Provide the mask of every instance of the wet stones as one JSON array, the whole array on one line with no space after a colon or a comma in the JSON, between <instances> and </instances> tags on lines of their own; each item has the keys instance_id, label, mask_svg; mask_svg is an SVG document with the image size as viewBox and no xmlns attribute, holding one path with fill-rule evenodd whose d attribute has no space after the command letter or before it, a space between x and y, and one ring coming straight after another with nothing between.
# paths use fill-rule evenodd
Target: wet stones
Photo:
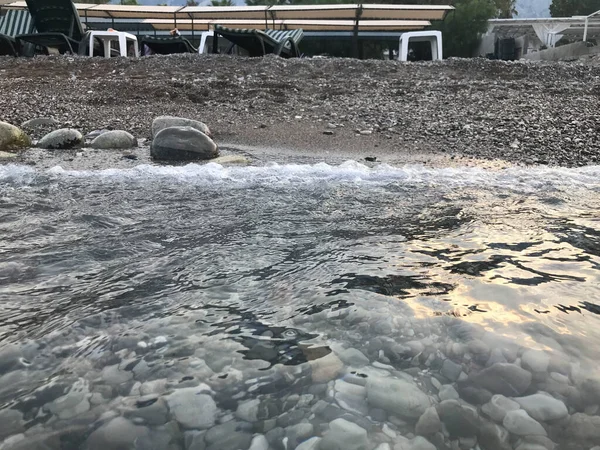
<instances>
[{"instance_id":1,"label":"wet stones","mask_svg":"<svg viewBox=\"0 0 600 450\"><path fill-rule=\"evenodd\" d=\"M24 431L23 418L23 414L19 411L12 409L4 409L0 411L0 441L6 438L6 437L20 433Z\"/></svg>"},{"instance_id":2,"label":"wet stones","mask_svg":"<svg viewBox=\"0 0 600 450\"><path fill-rule=\"evenodd\" d=\"M521 359L522 361L521 363L524 368L532 372L546 372L548 368L550 361L550 356L545 352L537 350L526 350L523 354Z\"/></svg>"},{"instance_id":3,"label":"wet stones","mask_svg":"<svg viewBox=\"0 0 600 450\"><path fill-rule=\"evenodd\" d=\"M514 399L533 419L540 421L551 421L565 418L568 414L567 406L561 401L547 394L539 393L525 397L515 398Z\"/></svg>"},{"instance_id":4,"label":"wet stones","mask_svg":"<svg viewBox=\"0 0 600 450\"><path fill-rule=\"evenodd\" d=\"M126 448L132 448L137 440L147 435L149 430L145 427L135 425L123 417L117 417L90 434L86 442L86 450L100 450Z\"/></svg>"},{"instance_id":5,"label":"wet stones","mask_svg":"<svg viewBox=\"0 0 600 450\"><path fill-rule=\"evenodd\" d=\"M600 416L592 416L582 413L576 413L571 416L565 430L565 432L569 438L577 440L577 441L582 440L595 444L600 442Z\"/></svg>"},{"instance_id":6,"label":"wet stones","mask_svg":"<svg viewBox=\"0 0 600 450\"><path fill-rule=\"evenodd\" d=\"M419 435L426 436L431 435L441 430L441 423L440 418L435 407L429 407L421 416L418 421L415 428L415 432Z\"/></svg>"},{"instance_id":7,"label":"wet stones","mask_svg":"<svg viewBox=\"0 0 600 450\"><path fill-rule=\"evenodd\" d=\"M102 133L95 138L94 138L90 145L92 148L99 149L126 149L138 146L137 142L133 135L123 130L115 130Z\"/></svg>"},{"instance_id":8,"label":"wet stones","mask_svg":"<svg viewBox=\"0 0 600 450\"><path fill-rule=\"evenodd\" d=\"M0 151L7 151L20 149L28 147L31 145L31 141L28 135L17 127L8 123L0 121Z\"/></svg>"},{"instance_id":9,"label":"wet stones","mask_svg":"<svg viewBox=\"0 0 600 450\"><path fill-rule=\"evenodd\" d=\"M84 137L78 130L65 128L63 129L56 130L47 134L38 142L37 146L41 148L54 150L55 149L69 149L78 148L82 146L84 142Z\"/></svg>"},{"instance_id":10,"label":"wet stones","mask_svg":"<svg viewBox=\"0 0 600 450\"><path fill-rule=\"evenodd\" d=\"M344 350L338 354L340 360L352 367L360 368L368 364L369 360L361 351L354 348L349 348Z\"/></svg>"},{"instance_id":11,"label":"wet stones","mask_svg":"<svg viewBox=\"0 0 600 450\"><path fill-rule=\"evenodd\" d=\"M499 394L493 396L490 401L482 406L482 412L494 421L498 423L502 423L507 412L520 409L520 404Z\"/></svg>"},{"instance_id":12,"label":"wet stones","mask_svg":"<svg viewBox=\"0 0 600 450\"><path fill-rule=\"evenodd\" d=\"M503 420L503 426L510 432L519 436L545 436L547 435L546 431L542 425L528 415L526 411L520 409L507 412Z\"/></svg>"},{"instance_id":13,"label":"wet stones","mask_svg":"<svg viewBox=\"0 0 600 450\"><path fill-rule=\"evenodd\" d=\"M160 116L155 118L152 124L152 136L153 138L162 130L166 128L175 127L189 127L193 128L210 137L211 137L211 133L209 127L202 122L190 119L178 117L170 116Z\"/></svg>"},{"instance_id":14,"label":"wet stones","mask_svg":"<svg viewBox=\"0 0 600 450\"><path fill-rule=\"evenodd\" d=\"M217 145L205 134L192 127L186 126L178 126L163 129L156 134L152 142L150 150L152 158L160 160L205 160L214 158L218 156L218 152Z\"/></svg>"},{"instance_id":15,"label":"wet stones","mask_svg":"<svg viewBox=\"0 0 600 450\"><path fill-rule=\"evenodd\" d=\"M319 444L319 450L367 450L369 446L367 435L367 431L363 428L353 423L341 418L332 421L329 425L329 430L324 436Z\"/></svg>"},{"instance_id":16,"label":"wet stones","mask_svg":"<svg viewBox=\"0 0 600 450\"><path fill-rule=\"evenodd\" d=\"M431 404L430 398L425 394L416 386L406 381L397 379L375 378L370 378L367 382L367 396L369 404L374 407L383 409L390 413L404 418L415 419L419 418Z\"/></svg>"},{"instance_id":17,"label":"wet stones","mask_svg":"<svg viewBox=\"0 0 600 450\"><path fill-rule=\"evenodd\" d=\"M344 366L341 360L333 352L321 358L309 362L312 370L311 375L313 383L323 383L335 378L336 378L343 368Z\"/></svg>"},{"instance_id":18,"label":"wet stones","mask_svg":"<svg viewBox=\"0 0 600 450\"><path fill-rule=\"evenodd\" d=\"M532 379L531 373L514 364L504 363L497 363L477 373L470 375L469 379L477 385L493 393L508 396L517 396L523 394L530 386Z\"/></svg>"},{"instance_id":19,"label":"wet stones","mask_svg":"<svg viewBox=\"0 0 600 450\"><path fill-rule=\"evenodd\" d=\"M461 405L457 400L445 400L437 406L437 411L440 419L443 423L451 437L455 438L476 436L478 432L481 422L476 410L466 406Z\"/></svg>"},{"instance_id":20,"label":"wet stones","mask_svg":"<svg viewBox=\"0 0 600 450\"><path fill-rule=\"evenodd\" d=\"M171 413L174 417L183 427L188 428L204 429L209 428L214 425L217 412L217 407L211 396L205 394L199 393L200 389L196 388L183 388L176 391L166 398Z\"/></svg>"},{"instance_id":21,"label":"wet stones","mask_svg":"<svg viewBox=\"0 0 600 450\"><path fill-rule=\"evenodd\" d=\"M446 378L451 381L457 381L462 371L462 366L447 358L442 364L441 373Z\"/></svg>"}]
</instances>

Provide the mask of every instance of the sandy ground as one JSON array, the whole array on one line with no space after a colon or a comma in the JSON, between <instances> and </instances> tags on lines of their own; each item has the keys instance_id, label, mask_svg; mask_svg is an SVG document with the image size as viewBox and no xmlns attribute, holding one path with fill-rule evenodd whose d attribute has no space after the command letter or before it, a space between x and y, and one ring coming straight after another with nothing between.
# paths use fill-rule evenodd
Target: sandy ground
<instances>
[{"instance_id":1,"label":"sandy ground","mask_svg":"<svg viewBox=\"0 0 600 450\"><path fill-rule=\"evenodd\" d=\"M16 125L37 117L53 117L64 127L74 127L85 133L102 128L128 130L141 140L142 148L126 152L49 152L31 149L17 158L30 164L98 167L135 165L148 160L148 141L153 117L166 114L192 118L208 123L223 153L247 153L257 160L313 161L322 160L333 162L370 157L393 164L414 163L437 165L481 165L500 168L508 164L543 164L573 166L596 164L600 157L598 113L600 85L600 67L578 63L504 62L480 60L451 60L434 63L402 63L391 61L361 61L349 59L288 60L272 57L253 59L223 56L175 55L133 59L129 58L97 59L73 57L0 58L0 119ZM31 130L32 138L39 139L48 129Z\"/></svg>"}]
</instances>

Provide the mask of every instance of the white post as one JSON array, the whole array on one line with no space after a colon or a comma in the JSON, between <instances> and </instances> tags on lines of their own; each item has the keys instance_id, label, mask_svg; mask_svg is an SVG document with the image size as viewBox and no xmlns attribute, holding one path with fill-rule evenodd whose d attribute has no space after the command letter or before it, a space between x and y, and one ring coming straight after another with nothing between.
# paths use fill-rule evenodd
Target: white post
<instances>
[{"instance_id":1,"label":"white post","mask_svg":"<svg viewBox=\"0 0 600 450\"><path fill-rule=\"evenodd\" d=\"M586 17L585 21L584 32L583 38L583 42L585 42L587 41L588 25L588 21L589 17Z\"/></svg>"}]
</instances>

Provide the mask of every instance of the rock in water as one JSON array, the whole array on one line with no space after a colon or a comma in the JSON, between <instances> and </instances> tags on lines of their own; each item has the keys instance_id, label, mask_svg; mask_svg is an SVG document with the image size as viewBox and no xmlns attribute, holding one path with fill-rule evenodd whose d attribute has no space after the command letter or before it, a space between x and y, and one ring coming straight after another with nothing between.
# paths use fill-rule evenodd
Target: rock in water
<instances>
[{"instance_id":1,"label":"rock in water","mask_svg":"<svg viewBox=\"0 0 600 450\"><path fill-rule=\"evenodd\" d=\"M367 450L369 446L367 435L367 431L363 428L342 418L339 418L332 421L329 425L330 429L319 443L319 450Z\"/></svg>"},{"instance_id":2,"label":"rock in water","mask_svg":"<svg viewBox=\"0 0 600 450\"><path fill-rule=\"evenodd\" d=\"M493 396L490 401L482 406L482 412L497 423L502 423L507 412L520 409L520 405L516 402L503 396L498 394Z\"/></svg>"},{"instance_id":3,"label":"rock in water","mask_svg":"<svg viewBox=\"0 0 600 450\"><path fill-rule=\"evenodd\" d=\"M28 147L31 145L31 141L28 135L24 133L21 129L8 123L0 121L0 151L7 150L14 150Z\"/></svg>"},{"instance_id":4,"label":"rock in water","mask_svg":"<svg viewBox=\"0 0 600 450\"><path fill-rule=\"evenodd\" d=\"M441 430L441 422L438 414L435 407L429 407L423 414L419 419L416 425L415 430L416 434L423 436L428 436L433 434Z\"/></svg>"},{"instance_id":5,"label":"rock in water","mask_svg":"<svg viewBox=\"0 0 600 450\"><path fill-rule=\"evenodd\" d=\"M578 441L583 440L596 444L600 441L600 416L590 416L583 413L574 413L571 417L566 428L566 434L568 437Z\"/></svg>"},{"instance_id":6,"label":"rock in water","mask_svg":"<svg viewBox=\"0 0 600 450\"><path fill-rule=\"evenodd\" d=\"M367 396L369 404L373 407L384 409L390 413L401 417L415 419L420 417L427 409L431 404L429 397L425 394L415 385L403 380L382 378L370 378L367 383Z\"/></svg>"},{"instance_id":7,"label":"rock in water","mask_svg":"<svg viewBox=\"0 0 600 450\"><path fill-rule=\"evenodd\" d=\"M523 394L529 387L531 383L532 377L531 373L514 364L502 363L496 363L490 367L470 376L471 381L495 394L501 394L507 396L517 396Z\"/></svg>"},{"instance_id":8,"label":"rock in water","mask_svg":"<svg viewBox=\"0 0 600 450\"><path fill-rule=\"evenodd\" d=\"M171 116L160 116L155 118L152 124L152 137L155 138L158 133L162 130L166 128L175 127L190 127L195 129L201 132L210 137L212 136L210 130L207 125L202 122L190 119Z\"/></svg>"},{"instance_id":9,"label":"rock in water","mask_svg":"<svg viewBox=\"0 0 600 450\"><path fill-rule=\"evenodd\" d=\"M91 144L91 147L97 149L125 149L135 147L138 145L133 135L123 130L113 130L101 134L94 139Z\"/></svg>"},{"instance_id":10,"label":"rock in water","mask_svg":"<svg viewBox=\"0 0 600 450\"><path fill-rule=\"evenodd\" d=\"M59 129L47 134L38 142L37 146L41 148L50 149L69 149L81 147L83 145L84 141L83 135L78 131L74 129Z\"/></svg>"},{"instance_id":11,"label":"rock in water","mask_svg":"<svg viewBox=\"0 0 600 450\"><path fill-rule=\"evenodd\" d=\"M437 406L437 411L440 418L451 437L456 438L476 436L479 430L481 421L475 409L463 406L456 400L445 400Z\"/></svg>"},{"instance_id":12,"label":"rock in water","mask_svg":"<svg viewBox=\"0 0 600 450\"><path fill-rule=\"evenodd\" d=\"M309 361L311 369L311 375L313 383L324 383L329 381L337 376L343 368L343 364L337 356L333 353L329 353L328 355L314 360Z\"/></svg>"},{"instance_id":13,"label":"rock in water","mask_svg":"<svg viewBox=\"0 0 600 450\"><path fill-rule=\"evenodd\" d=\"M546 436L547 434L543 426L528 415L526 411L522 410L514 410L507 413L503 421L503 426L510 432L519 436Z\"/></svg>"},{"instance_id":14,"label":"rock in water","mask_svg":"<svg viewBox=\"0 0 600 450\"><path fill-rule=\"evenodd\" d=\"M217 146L210 137L194 128L185 126L164 128L157 133L151 145L151 154L152 158L160 160L205 160L214 158L218 156L218 150Z\"/></svg>"},{"instance_id":15,"label":"rock in water","mask_svg":"<svg viewBox=\"0 0 600 450\"><path fill-rule=\"evenodd\" d=\"M250 164L251 161L247 158L241 155L224 155L210 161L217 164L238 164L243 165Z\"/></svg>"},{"instance_id":16,"label":"rock in water","mask_svg":"<svg viewBox=\"0 0 600 450\"><path fill-rule=\"evenodd\" d=\"M148 429L144 427L135 425L122 417L117 417L91 433L87 440L85 448L89 450L122 449L129 448L133 448L136 441L148 434Z\"/></svg>"},{"instance_id":17,"label":"rock in water","mask_svg":"<svg viewBox=\"0 0 600 450\"><path fill-rule=\"evenodd\" d=\"M217 407L213 399L208 395L198 393L198 388L185 388L177 390L166 398L171 413L180 424L186 428L207 429L214 425L217 412Z\"/></svg>"},{"instance_id":18,"label":"rock in water","mask_svg":"<svg viewBox=\"0 0 600 450\"><path fill-rule=\"evenodd\" d=\"M546 352L537 350L528 350L523 353L522 358L522 365L524 368L533 372L546 372L550 361L550 356Z\"/></svg>"},{"instance_id":19,"label":"rock in water","mask_svg":"<svg viewBox=\"0 0 600 450\"><path fill-rule=\"evenodd\" d=\"M514 399L533 419L540 421L550 421L564 418L569 414L566 405L561 401L547 394L538 393L530 396L515 398Z\"/></svg>"}]
</instances>

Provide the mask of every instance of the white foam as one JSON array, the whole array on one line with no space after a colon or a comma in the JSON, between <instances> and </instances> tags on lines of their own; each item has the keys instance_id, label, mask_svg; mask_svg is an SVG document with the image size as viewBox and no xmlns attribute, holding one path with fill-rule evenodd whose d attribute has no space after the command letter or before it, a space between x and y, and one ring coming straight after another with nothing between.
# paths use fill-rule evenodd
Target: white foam
<instances>
[{"instance_id":1,"label":"white foam","mask_svg":"<svg viewBox=\"0 0 600 450\"><path fill-rule=\"evenodd\" d=\"M0 184L21 185L75 179L91 179L95 182L161 182L195 184L310 184L318 182L347 183L375 183L379 184L396 183L411 185L423 184L446 187L469 186L495 186L525 191L543 189L581 187L595 190L600 189L600 166L588 166L574 169L541 167L529 168L509 168L502 170L487 170L480 168L429 168L422 166L412 166L394 167L383 163L372 168L355 161L348 161L338 165L330 165L325 163L309 164L279 164L273 163L261 166L227 167L214 163L173 166L140 165L127 169L80 170L66 170L59 166L44 170L38 170L29 166L9 164L0 166Z\"/></svg>"}]
</instances>

